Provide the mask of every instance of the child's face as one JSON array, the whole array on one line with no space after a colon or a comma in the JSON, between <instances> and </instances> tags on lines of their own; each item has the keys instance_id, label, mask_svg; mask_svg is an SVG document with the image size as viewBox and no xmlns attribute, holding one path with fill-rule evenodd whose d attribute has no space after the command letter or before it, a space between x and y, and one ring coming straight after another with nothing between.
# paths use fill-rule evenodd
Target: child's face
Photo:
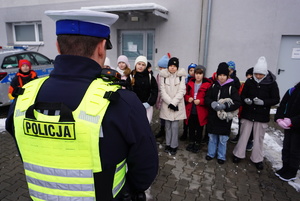
<instances>
[{"instance_id":1,"label":"child's face","mask_svg":"<svg viewBox=\"0 0 300 201\"><path fill-rule=\"evenodd\" d=\"M195 77L196 82L202 82L203 78L203 73L199 74L201 73L197 73L196 72Z\"/></svg>"},{"instance_id":2,"label":"child's face","mask_svg":"<svg viewBox=\"0 0 300 201\"><path fill-rule=\"evenodd\" d=\"M231 68L228 68L229 70L229 75L230 75L235 71Z\"/></svg>"},{"instance_id":3,"label":"child's face","mask_svg":"<svg viewBox=\"0 0 300 201\"><path fill-rule=\"evenodd\" d=\"M226 82L228 78L225 74L219 74L221 75L217 75L217 77L218 81L222 84Z\"/></svg>"},{"instance_id":4,"label":"child's face","mask_svg":"<svg viewBox=\"0 0 300 201\"><path fill-rule=\"evenodd\" d=\"M246 77L247 79L252 77L251 73L250 75L249 73Z\"/></svg>"},{"instance_id":5,"label":"child's face","mask_svg":"<svg viewBox=\"0 0 300 201\"><path fill-rule=\"evenodd\" d=\"M26 73L30 71L30 68L27 64L23 64L21 67L21 71L24 73Z\"/></svg>"},{"instance_id":6,"label":"child's face","mask_svg":"<svg viewBox=\"0 0 300 201\"><path fill-rule=\"evenodd\" d=\"M125 62L120 62L119 61L118 66L121 70L124 70L127 66Z\"/></svg>"},{"instance_id":7,"label":"child's face","mask_svg":"<svg viewBox=\"0 0 300 201\"><path fill-rule=\"evenodd\" d=\"M168 67L169 72L172 74L176 72L177 71L177 67L174 65L172 65Z\"/></svg>"},{"instance_id":8,"label":"child's face","mask_svg":"<svg viewBox=\"0 0 300 201\"><path fill-rule=\"evenodd\" d=\"M254 76L259 80L260 80L266 75L258 73L254 73Z\"/></svg>"},{"instance_id":9,"label":"child's face","mask_svg":"<svg viewBox=\"0 0 300 201\"><path fill-rule=\"evenodd\" d=\"M166 68L160 67L159 66L159 70L162 70Z\"/></svg>"},{"instance_id":10,"label":"child's face","mask_svg":"<svg viewBox=\"0 0 300 201\"><path fill-rule=\"evenodd\" d=\"M143 72L146 68L146 64L143 62L137 62L137 63L135 67L136 71L139 72Z\"/></svg>"},{"instance_id":11,"label":"child's face","mask_svg":"<svg viewBox=\"0 0 300 201\"><path fill-rule=\"evenodd\" d=\"M194 68L190 68L188 72L191 77L194 77L195 76L194 71L195 69Z\"/></svg>"}]
</instances>

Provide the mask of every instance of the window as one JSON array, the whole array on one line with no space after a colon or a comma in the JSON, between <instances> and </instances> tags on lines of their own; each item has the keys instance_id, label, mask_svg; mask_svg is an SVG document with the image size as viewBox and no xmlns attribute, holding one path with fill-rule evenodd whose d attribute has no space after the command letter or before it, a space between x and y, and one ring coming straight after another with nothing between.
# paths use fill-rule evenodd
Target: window
<instances>
[{"instance_id":1,"label":"window","mask_svg":"<svg viewBox=\"0 0 300 201\"><path fill-rule=\"evenodd\" d=\"M31 22L29 23L13 23L12 26L13 28L14 44L25 45L36 45L43 44L43 40L42 27L41 22Z\"/></svg>"},{"instance_id":2,"label":"window","mask_svg":"<svg viewBox=\"0 0 300 201\"><path fill-rule=\"evenodd\" d=\"M154 31L150 30L146 30L148 31L122 31L120 32L121 36L121 41L120 50L120 54L124 55L128 57L130 63L132 64L138 56L142 55L147 57L147 59L150 63L153 61L154 37Z\"/></svg>"}]
</instances>

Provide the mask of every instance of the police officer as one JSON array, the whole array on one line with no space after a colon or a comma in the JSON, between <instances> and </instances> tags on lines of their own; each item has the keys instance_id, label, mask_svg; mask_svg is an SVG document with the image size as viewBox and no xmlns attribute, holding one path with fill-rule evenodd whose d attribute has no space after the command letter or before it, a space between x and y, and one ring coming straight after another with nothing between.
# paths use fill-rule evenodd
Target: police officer
<instances>
[{"instance_id":1,"label":"police officer","mask_svg":"<svg viewBox=\"0 0 300 201\"><path fill-rule=\"evenodd\" d=\"M146 199L143 192L151 185L157 174L158 168L158 157L156 144L147 119L146 112L142 104L134 93L114 85L109 81L101 79L102 68L106 57L106 49L111 49L110 34L110 26L118 19L117 15L107 13L85 10L66 10L64 11L46 11L45 14L56 21L57 49L60 54L55 58L54 69L47 78L38 79L24 86L24 92L11 107L6 123L6 129L15 137L23 162L30 195L33 200L122 200Z\"/></svg>"}]
</instances>

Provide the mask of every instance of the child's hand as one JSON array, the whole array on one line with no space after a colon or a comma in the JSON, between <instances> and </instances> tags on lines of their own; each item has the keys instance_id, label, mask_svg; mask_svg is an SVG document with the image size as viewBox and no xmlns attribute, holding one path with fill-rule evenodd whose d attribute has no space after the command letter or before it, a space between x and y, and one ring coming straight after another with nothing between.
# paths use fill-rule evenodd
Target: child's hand
<instances>
[{"instance_id":1,"label":"child's hand","mask_svg":"<svg viewBox=\"0 0 300 201\"><path fill-rule=\"evenodd\" d=\"M277 121L276 121L279 126L284 129L290 129L289 125L287 125L285 121L282 119L277 119Z\"/></svg>"},{"instance_id":2,"label":"child's hand","mask_svg":"<svg viewBox=\"0 0 300 201\"><path fill-rule=\"evenodd\" d=\"M200 101L201 100L198 99L194 100L194 104L197 105L201 104L200 103Z\"/></svg>"},{"instance_id":3,"label":"child's hand","mask_svg":"<svg viewBox=\"0 0 300 201\"><path fill-rule=\"evenodd\" d=\"M189 99L188 99L189 104L190 103L194 100L191 96Z\"/></svg>"},{"instance_id":4,"label":"child's hand","mask_svg":"<svg viewBox=\"0 0 300 201\"><path fill-rule=\"evenodd\" d=\"M255 105L264 105L264 101L256 97L253 99Z\"/></svg>"},{"instance_id":5,"label":"child's hand","mask_svg":"<svg viewBox=\"0 0 300 201\"><path fill-rule=\"evenodd\" d=\"M249 98L245 98L244 101L247 105L251 105L253 101Z\"/></svg>"}]
</instances>

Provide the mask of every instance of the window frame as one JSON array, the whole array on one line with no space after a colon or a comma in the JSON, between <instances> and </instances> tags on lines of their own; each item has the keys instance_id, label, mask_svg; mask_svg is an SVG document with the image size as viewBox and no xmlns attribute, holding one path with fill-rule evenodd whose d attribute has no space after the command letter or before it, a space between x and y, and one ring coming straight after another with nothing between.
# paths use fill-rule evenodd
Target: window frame
<instances>
[{"instance_id":1,"label":"window frame","mask_svg":"<svg viewBox=\"0 0 300 201\"><path fill-rule=\"evenodd\" d=\"M152 63L154 60L154 56L155 38L155 30L151 29L148 29L144 30L119 30L119 35L118 39L120 40L118 44L120 44L118 48L119 55L121 55L123 51L122 47L124 41L122 41L123 37L122 35L125 34L142 34L143 36L143 52L139 54L142 55L146 56L149 62ZM148 59L149 55L150 57L150 52L147 50L149 50L148 45L149 45L147 39L148 41L148 34L152 34L153 40L152 48L152 56L151 54L152 59ZM135 60L137 56L136 56L134 60L130 59L132 58L128 58L130 63L134 63Z\"/></svg>"},{"instance_id":2,"label":"window frame","mask_svg":"<svg viewBox=\"0 0 300 201\"><path fill-rule=\"evenodd\" d=\"M43 33L40 33L39 30L39 26L41 27L40 29L42 32L42 23L39 21L35 21L37 22L18 22L12 23L13 39L15 45L44 45L44 41L42 39L40 42L40 35L43 36ZM17 41L16 38L16 26L25 26L32 25L34 26L35 41Z\"/></svg>"}]
</instances>

